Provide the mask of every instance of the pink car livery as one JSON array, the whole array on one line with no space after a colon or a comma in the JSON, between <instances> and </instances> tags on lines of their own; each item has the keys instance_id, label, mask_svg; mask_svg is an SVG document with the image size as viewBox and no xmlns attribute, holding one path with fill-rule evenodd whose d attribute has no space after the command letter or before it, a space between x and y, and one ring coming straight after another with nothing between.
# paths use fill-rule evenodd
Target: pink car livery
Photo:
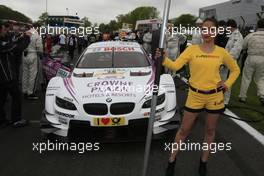
<instances>
[{"instance_id":1,"label":"pink car livery","mask_svg":"<svg viewBox=\"0 0 264 176\"><path fill-rule=\"evenodd\" d=\"M71 69L62 62L62 58L58 57L46 57L42 62L43 72L44 76L47 81L51 80L53 77L58 76L62 77L63 78L68 77L70 75Z\"/></svg>"}]
</instances>

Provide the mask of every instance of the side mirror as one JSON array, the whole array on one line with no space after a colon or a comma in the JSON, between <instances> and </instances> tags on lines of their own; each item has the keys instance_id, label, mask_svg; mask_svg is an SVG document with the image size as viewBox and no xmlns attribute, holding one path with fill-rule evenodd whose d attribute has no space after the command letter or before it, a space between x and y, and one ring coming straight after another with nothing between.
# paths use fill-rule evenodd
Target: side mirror
<instances>
[{"instance_id":1,"label":"side mirror","mask_svg":"<svg viewBox=\"0 0 264 176\"><path fill-rule=\"evenodd\" d=\"M151 60L152 58L152 54L148 54L148 56Z\"/></svg>"},{"instance_id":2,"label":"side mirror","mask_svg":"<svg viewBox=\"0 0 264 176\"><path fill-rule=\"evenodd\" d=\"M74 64L72 63L70 63L70 69L73 70L74 68Z\"/></svg>"}]
</instances>

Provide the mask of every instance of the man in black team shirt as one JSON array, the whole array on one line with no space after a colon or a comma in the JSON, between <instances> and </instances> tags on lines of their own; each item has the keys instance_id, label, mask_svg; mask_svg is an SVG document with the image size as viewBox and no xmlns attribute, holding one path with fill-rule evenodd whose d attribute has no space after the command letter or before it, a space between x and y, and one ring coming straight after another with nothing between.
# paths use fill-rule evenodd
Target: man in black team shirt
<instances>
[{"instance_id":1,"label":"man in black team shirt","mask_svg":"<svg viewBox=\"0 0 264 176\"><path fill-rule=\"evenodd\" d=\"M215 44L223 48L225 48L228 41L228 36L227 38L226 30L224 32L219 34L219 32L217 35L215 39ZM227 26L226 27L226 22L222 20L218 22L219 27L226 29Z\"/></svg>"},{"instance_id":2,"label":"man in black team shirt","mask_svg":"<svg viewBox=\"0 0 264 176\"><path fill-rule=\"evenodd\" d=\"M19 87L15 57L15 52L22 52L28 45L30 41L30 33L27 32L18 37L14 39L9 35L9 31L6 29L4 24L0 20L0 128L4 127L11 123L14 128L15 127L21 127L26 125L27 121L21 118L21 91ZM5 111L4 106L6 102L8 93L12 97L11 113L11 122L6 119L6 115Z\"/></svg>"}]
</instances>

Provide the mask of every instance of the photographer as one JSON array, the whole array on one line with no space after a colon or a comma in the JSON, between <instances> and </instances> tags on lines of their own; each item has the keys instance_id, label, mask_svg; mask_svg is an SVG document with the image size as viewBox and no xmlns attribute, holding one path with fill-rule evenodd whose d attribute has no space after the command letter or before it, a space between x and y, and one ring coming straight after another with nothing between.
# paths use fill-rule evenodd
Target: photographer
<instances>
[{"instance_id":1,"label":"photographer","mask_svg":"<svg viewBox=\"0 0 264 176\"><path fill-rule=\"evenodd\" d=\"M7 34L11 31L7 31L4 25L0 21L0 127L4 127L10 124L10 122L6 119L6 115L5 111L4 106L6 102L8 93L12 97L11 113L11 124L15 127L21 127L27 124L26 120L22 119L21 115L21 92L19 88L17 73L16 63L14 53L17 52L22 52L28 45L30 41L30 37L31 33L27 32L14 40Z\"/></svg>"}]
</instances>

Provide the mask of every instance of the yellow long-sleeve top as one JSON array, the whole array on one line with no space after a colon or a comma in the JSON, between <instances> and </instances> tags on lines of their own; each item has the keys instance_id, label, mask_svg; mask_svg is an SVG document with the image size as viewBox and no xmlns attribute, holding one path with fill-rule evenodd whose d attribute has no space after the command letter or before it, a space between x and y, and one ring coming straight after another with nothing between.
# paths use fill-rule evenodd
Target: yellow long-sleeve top
<instances>
[{"instance_id":1,"label":"yellow long-sleeve top","mask_svg":"<svg viewBox=\"0 0 264 176\"><path fill-rule=\"evenodd\" d=\"M170 60L169 58L165 58L163 62L163 66L176 71L182 68L185 64L189 63L190 73L190 77L189 81L190 85L200 90L209 90L217 88L217 83L221 81L220 70L220 65L225 65L230 70L230 74L228 79L225 83L229 89L238 77L240 73L239 67L237 63L227 51L223 48L216 46L213 52L209 53L204 52L200 49L199 45L192 45L187 48L175 61Z\"/></svg>"}]
</instances>

